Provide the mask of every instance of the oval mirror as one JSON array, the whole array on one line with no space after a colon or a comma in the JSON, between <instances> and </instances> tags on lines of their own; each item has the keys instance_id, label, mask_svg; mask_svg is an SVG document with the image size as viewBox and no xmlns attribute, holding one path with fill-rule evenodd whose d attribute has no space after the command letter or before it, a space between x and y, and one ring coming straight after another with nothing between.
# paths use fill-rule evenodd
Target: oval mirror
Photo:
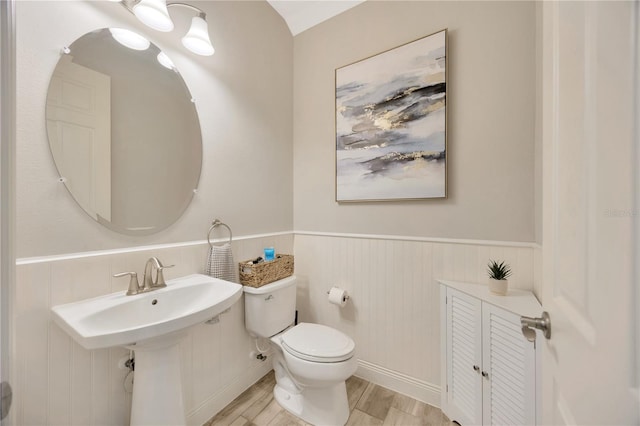
<instances>
[{"instance_id":1,"label":"oval mirror","mask_svg":"<svg viewBox=\"0 0 640 426\"><path fill-rule=\"evenodd\" d=\"M166 228L179 218L191 201L199 180L202 162L202 138L197 112L188 88L169 58L156 46L143 37L129 30L104 28L84 35L65 49L55 69L49 85L46 108L46 127L52 155L62 180L80 207L98 222L117 232L128 234L151 234Z\"/></svg>"}]
</instances>

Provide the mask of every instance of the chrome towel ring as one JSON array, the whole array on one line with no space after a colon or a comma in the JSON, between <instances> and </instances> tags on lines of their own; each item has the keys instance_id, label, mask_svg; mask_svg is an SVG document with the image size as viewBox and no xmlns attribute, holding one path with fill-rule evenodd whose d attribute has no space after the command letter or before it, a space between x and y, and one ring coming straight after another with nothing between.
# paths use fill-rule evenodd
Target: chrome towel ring
<instances>
[{"instance_id":1,"label":"chrome towel ring","mask_svg":"<svg viewBox=\"0 0 640 426\"><path fill-rule=\"evenodd\" d=\"M215 219L212 223L211 227L209 229L207 237L208 244L212 247L213 247L213 245L210 240L210 236L212 231L218 226L222 226L226 227L229 233L229 243L233 242L232 241L232 232L230 227L226 224L220 221L219 219Z\"/></svg>"}]
</instances>

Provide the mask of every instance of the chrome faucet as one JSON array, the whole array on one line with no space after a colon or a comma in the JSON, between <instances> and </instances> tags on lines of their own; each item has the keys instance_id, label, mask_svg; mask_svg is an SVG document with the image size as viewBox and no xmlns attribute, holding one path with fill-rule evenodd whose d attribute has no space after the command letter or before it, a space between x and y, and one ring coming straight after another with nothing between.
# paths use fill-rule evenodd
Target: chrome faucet
<instances>
[{"instance_id":1,"label":"chrome faucet","mask_svg":"<svg viewBox=\"0 0 640 426\"><path fill-rule=\"evenodd\" d=\"M164 266L157 257L152 257L147 260L145 266L142 286L139 284L136 272L124 272L113 275L115 277L130 276L130 280L129 287L126 293L127 296L152 291L161 288L166 287L165 279L163 274L163 270L175 266L173 265ZM154 267L156 271L155 280L153 278L153 271Z\"/></svg>"},{"instance_id":2,"label":"chrome faucet","mask_svg":"<svg viewBox=\"0 0 640 426\"><path fill-rule=\"evenodd\" d=\"M164 266L157 257L152 257L147 260L145 267L143 281L143 286L142 291L149 291L164 287L166 287L165 280L163 274L163 270L169 268L173 267L173 265ZM154 266L156 270L156 276L154 281L152 277Z\"/></svg>"},{"instance_id":3,"label":"chrome faucet","mask_svg":"<svg viewBox=\"0 0 640 426\"><path fill-rule=\"evenodd\" d=\"M130 276L130 280L128 289L126 293L127 296L137 294L141 292L141 288L139 284L136 272L124 272L118 273L113 275L113 277L117 277Z\"/></svg>"}]
</instances>

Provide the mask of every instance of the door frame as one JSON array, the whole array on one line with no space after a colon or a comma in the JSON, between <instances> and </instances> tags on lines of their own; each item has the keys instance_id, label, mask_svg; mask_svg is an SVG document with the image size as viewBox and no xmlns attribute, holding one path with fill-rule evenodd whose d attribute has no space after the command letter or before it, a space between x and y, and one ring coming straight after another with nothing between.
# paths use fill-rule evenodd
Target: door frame
<instances>
[{"instance_id":1,"label":"door frame","mask_svg":"<svg viewBox=\"0 0 640 426\"><path fill-rule=\"evenodd\" d=\"M8 382L11 378L10 354L12 346L11 319L12 300L11 296L15 278L15 180L16 98L16 31L15 0L0 0L0 94L0 161L0 380Z\"/></svg>"},{"instance_id":2,"label":"door frame","mask_svg":"<svg viewBox=\"0 0 640 426\"><path fill-rule=\"evenodd\" d=\"M634 297L635 309L634 333L635 337L634 353L635 365L635 374L633 378L633 388L636 393L636 398L638 402L638 418L640 418L640 167L636 167L634 173L635 191L634 198L634 209L633 214L635 231L633 248L635 253L634 263L635 267L634 275L635 279L635 293ZM633 116L635 117L633 133L635 164L640 164L640 4L634 1L633 8L633 32L635 33L633 49L634 58L633 63L635 79L634 84Z\"/></svg>"}]
</instances>

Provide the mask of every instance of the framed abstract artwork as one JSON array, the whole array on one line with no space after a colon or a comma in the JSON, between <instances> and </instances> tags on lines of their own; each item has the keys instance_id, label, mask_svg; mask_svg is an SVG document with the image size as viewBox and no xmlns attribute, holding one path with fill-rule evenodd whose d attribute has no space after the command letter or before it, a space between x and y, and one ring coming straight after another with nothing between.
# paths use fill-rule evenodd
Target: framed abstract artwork
<instances>
[{"instance_id":1,"label":"framed abstract artwork","mask_svg":"<svg viewBox=\"0 0 640 426\"><path fill-rule=\"evenodd\" d=\"M446 172L446 123L447 29L337 69L335 74L336 88L336 202L360 201L383 201L442 198L447 197Z\"/></svg>"}]
</instances>

